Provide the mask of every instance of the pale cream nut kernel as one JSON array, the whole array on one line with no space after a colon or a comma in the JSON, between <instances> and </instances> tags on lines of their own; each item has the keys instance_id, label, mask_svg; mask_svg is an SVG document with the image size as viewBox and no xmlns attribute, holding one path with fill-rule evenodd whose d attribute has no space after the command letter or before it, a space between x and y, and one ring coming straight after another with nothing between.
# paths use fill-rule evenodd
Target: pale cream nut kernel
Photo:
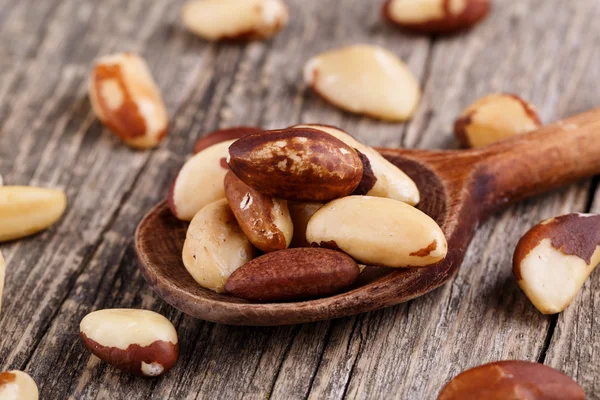
<instances>
[{"instance_id":1,"label":"pale cream nut kernel","mask_svg":"<svg viewBox=\"0 0 600 400\"><path fill-rule=\"evenodd\" d=\"M59 190L22 186L2 186L0 189L0 242L12 240L31 235L47 228L58 220L64 213L66 206L66 197L63 191Z\"/></svg>"},{"instance_id":2,"label":"pale cream nut kernel","mask_svg":"<svg viewBox=\"0 0 600 400\"><path fill-rule=\"evenodd\" d=\"M174 215L181 220L189 221L205 206L217 200L225 198L224 183L224 178L229 170L226 160L229 146L236 140L227 140L213 145L197 153L184 164L172 185L168 197L169 206Z\"/></svg>"},{"instance_id":3,"label":"pale cream nut kernel","mask_svg":"<svg viewBox=\"0 0 600 400\"><path fill-rule=\"evenodd\" d=\"M432 265L444 259L447 253L447 243L441 228L428 216L419 210L403 202L385 198L366 196L348 196L328 203L316 212L309 222L307 229L307 240L314 245L342 250L362 264L392 267L423 267Z\"/></svg>"},{"instance_id":4,"label":"pale cream nut kernel","mask_svg":"<svg viewBox=\"0 0 600 400\"><path fill-rule=\"evenodd\" d=\"M138 375L152 377L161 375L172 368L178 357L178 338L177 333L172 323L162 315L152 311L136 309L106 309L93 312L85 316L80 323L80 333L85 345L99 358L120 369Z\"/></svg>"},{"instance_id":5,"label":"pale cream nut kernel","mask_svg":"<svg viewBox=\"0 0 600 400\"><path fill-rule=\"evenodd\" d=\"M455 122L455 135L464 147L479 147L488 145L516 135L523 134L539 128L542 124L535 107L515 95L502 93L489 95L480 99L467 108Z\"/></svg>"},{"instance_id":6,"label":"pale cream nut kernel","mask_svg":"<svg viewBox=\"0 0 600 400\"><path fill-rule=\"evenodd\" d=\"M89 84L89 97L95 115L118 137L133 148L144 149L155 147L167 133L168 117L166 108L156 84L144 59L131 53L119 53L102 57L97 60L91 74Z\"/></svg>"},{"instance_id":7,"label":"pale cream nut kernel","mask_svg":"<svg viewBox=\"0 0 600 400\"><path fill-rule=\"evenodd\" d=\"M189 225L182 253L183 263L196 282L202 286L220 293L224 292L224 285L231 274L237 269L254 257L254 249L240 228L225 198L206 206L196 214Z\"/></svg>"},{"instance_id":8,"label":"pale cream nut kernel","mask_svg":"<svg viewBox=\"0 0 600 400\"><path fill-rule=\"evenodd\" d=\"M421 94L418 82L410 70L396 55L385 49L377 46L363 45L355 45L325 52L309 60L306 64L304 70L304 78L307 84L318 94L331 103L347 111L390 121L402 121L410 118L416 110Z\"/></svg>"},{"instance_id":9,"label":"pale cream nut kernel","mask_svg":"<svg viewBox=\"0 0 600 400\"><path fill-rule=\"evenodd\" d=\"M0 400L39 400L39 393L38 388L35 382L27 373L16 370L1 372L0 375Z\"/></svg>"},{"instance_id":10,"label":"pale cream nut kernel","mask_svg":"<svg viewBox=\"0 0 600 400\"><path fill-rule=\"evenodd\" d=\"M384 158L381 154L371 147L363 144L346 132L338 128L326 125L310 124L296 126L322 130L334 136L348 145L354 148L368 158L370 165L370 171L364 167L364 174L373 174L370 178L371 183L367 189L366 195L378 197L385 197L401 201L414 206L420 202L420 194L418 188L413 180L400 169Z\"/></svg>"},{"instance_id":11,"label":"pale cream nut kernel","mask_svg":"<svg viewBox=\"0 0 600 400\"><path fill-rule=\"evenodd\" d=\"M520 239L514 254L513 269L518 284L536 308L544 314L553 314L563 311L571 302L585 282L589 275L600 262L600 215L594 214L579 214L575 213L548 219L535 226Z\"/></svg>"},{"instance_id":12,"label":"pale cream nut kernel","mask_svg":"<svg viewBox=\"0 0 600 400\"><path fill-rule=\"evenodd\" d=\"M234 40L241 39L248 40L269 38L286 26L288 21L288 12L284 2L280 0L194 0L185 4L182 10L182 20L187 29L201 37L210 40Z\"/></svg>"}]
</instances>

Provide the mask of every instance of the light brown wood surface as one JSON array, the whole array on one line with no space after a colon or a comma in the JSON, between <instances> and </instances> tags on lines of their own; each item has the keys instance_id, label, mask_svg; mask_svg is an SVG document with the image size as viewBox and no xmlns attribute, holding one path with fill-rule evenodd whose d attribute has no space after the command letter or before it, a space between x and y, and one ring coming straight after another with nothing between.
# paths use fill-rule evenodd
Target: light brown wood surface
<instances>
[{"instance_id":1,"label":"light brown wood surface","mask_svg":"<svg viewBox=\"0 0 600 400\"><path fill-rule=\"evenodd\" d=\"M0 315L0 369L25 369L37 380L43 399L74 399L333 398L433 399L449 379L465 368L500 359L535 360L560 369L582 384L589 399L600 398L600 341L595 324L600 302L600 275L594 273L569 308L558 316L541 316L517 287L511 272L512 251L519 237L540 219L571 211L599 210L594 179L522 203L496 215L479 228L457 277L432 293L399 306L338 320L273 328L251 328L220 325L188 318L162 301L149 288L136 268L132 233L146 211L165 196L168 185L200 136L215 128L241 124L278 128L301 122L316 122L339 125L373 146L442 149L457 147L451 132L453 119L468 103L492 91L516 92L537 106L545 123L600 106L600 4L595 0L496 0L490 18L472 31L449 38L431 39L404 35L380 20L378 3L356 0L287 0L292 14L290 26L273 40L248 44L210 44L185 32L179 21L180 1L0 0L0 172L6 184L26 184L65 188L69 199L67 214L50 230L32 238L0 246L8 263L3 305ZM305 88L300 70L308 57L324 49L357 42L382 44L403 58L422 83L424 95L415 119L404 125L388 124L344 113L329 106ZM122 50L138 51L148 60L171 114L171 130L165 142L154 152L136 152L125 147L92 117L85 82L94 57ZM162 379L148 380L126 376L87 353L78 337L78 321L91 310L109 307L136 307L157 310L172 320L178 328L182 354L176 367Z\"/></svg>"}]
</instances>

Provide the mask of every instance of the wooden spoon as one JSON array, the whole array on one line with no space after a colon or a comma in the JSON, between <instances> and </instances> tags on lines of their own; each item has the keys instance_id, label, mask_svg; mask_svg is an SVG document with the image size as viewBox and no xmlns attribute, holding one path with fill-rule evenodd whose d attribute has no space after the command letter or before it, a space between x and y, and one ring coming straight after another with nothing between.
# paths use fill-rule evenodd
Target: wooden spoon
<instances>
[{"instance_id":1,"label":"wooden spoon","mask_svg":"<svg viewBox=\"0 0 600 400\"><path fill-rule=\"evenodd\" d=\"M149 285L167 302L189 315L202 319L221 323L241 325L278 325L300 323L336 318L373 310L404 302L429 292L449 281L457 272L477 225L492 213L513 202L600 173L600 108L569 119L557 122L533 132L485 148L460 151L430 151L395 149L378 149L384 156L414 179L420 190L422 201L419 208L434 218L442 228L448 240L449 251L446 259L435 266L423 268L399 269L369 267L363 273L360 280L353 289L327 298L291 303L256 304L205 289L198 285L187 272L180 257L188 225L172 216L165 201L158 205L143 218L136 232L136 246L140 268ZM497 249L512 252L512 249Z\"/></svg>"}]
</instances>

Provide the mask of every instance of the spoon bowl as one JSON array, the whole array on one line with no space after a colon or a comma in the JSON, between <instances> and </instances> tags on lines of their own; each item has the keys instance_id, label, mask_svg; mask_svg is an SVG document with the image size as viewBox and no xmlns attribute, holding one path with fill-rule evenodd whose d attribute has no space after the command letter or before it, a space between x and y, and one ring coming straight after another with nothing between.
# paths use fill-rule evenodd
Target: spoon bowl
<instances>
[{"instance_id":1,"label":"spoon bowl","mask_svg":"<svg viewBox=\"0 0 600 400\"><path fill-rule=\"evenodd\" d=\"M377 149L391 162L400 168L414 180L420 191L422 201L417 207L433 218L441 226L448 241L448 255L443 261L431 267L398 269L368 266L351 290L330 297L300 302L276 303L252 303L224 294L219 294L198 285L184 267L181 255L188 223L175 219L165 202L160 203L147 214L140 223L136 232L135 242L141 271L149 285L167 302L190 316L219 323L262 326L293 324L336 318L373 310L401 303L430 292L448 281L456 274L479 222L497 210L515 201L600 173L600 108L553 124L532 133L514 138L485 148L459 151L432 151L397 149Z\"/></svg>"}]
</instances>

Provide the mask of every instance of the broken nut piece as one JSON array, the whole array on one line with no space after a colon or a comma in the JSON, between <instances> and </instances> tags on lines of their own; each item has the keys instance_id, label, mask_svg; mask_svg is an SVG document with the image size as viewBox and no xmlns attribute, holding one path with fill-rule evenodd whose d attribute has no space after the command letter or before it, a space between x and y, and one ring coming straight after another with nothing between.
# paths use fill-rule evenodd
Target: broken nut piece
<instances>
[{"instance_id":1,"label":"broken nut piece","mask_svg":"<svg viewBox=\"0 0 600 400\"><path fill-rule=\"evenodd\" d=\"M544 314L553 314L561 312L567 307L583 285L589 275L600 262L600 215L574 213L548 219L535 226L521 238L516 248L513 259L513 272L519 285L536 308Z\"/></svg>"},{"instance_id":2,"label":"broken nut piece","mask_svg":"<svg viewBox=\"0 0 600 400\"><path fill-rule=\"evenodd\" d=\"M488 145L513 136L529 132L539 128L542 124L534 106L515 95L501 93L489 95L480 99L467 108L455 122L454 131L457 138L464 147L479 147Z\"/></svg>"},{"instance_id":3,"label":"broken nut piece","mask_svg":"<svg viewBox=\"0 0 600 400\"><path fill-rule=\"evenodd\" d=\"M401 121L409 119L415 111L421 95L418 81L409 69L396 55L385 49L377 46L363 45L355 45L322 53L307 62L304 68L304 78L307 84L318 94L333 105L350 112L367 115L376 118L389 121Z\"/></svg>"},{"instance_id":4,"label":"broken nut piece","mask_svg":"<svg viewBox=\"0 0 600 400\"><path fill-rule=\"evenodd\" d=\"M64 213L66 206L66 198L65 193L61 190L48 189L36 187L20 186L2 186L0 189L0 242L12 240L31 235L47 228L56 222Z\"/></svg>"},{"instance_id":5,"label":"broken nut piece","mask_svg":"<svg viewBox=\"0 0 600 400\"><path fill-rule=\"evenodd\" d=\"M538 363L514 360L494 362L476 367L463 372L451 380L440 392L437 400L505 400L509 399L546 400L585 400L585 394L582 388L572 379L556 369Z\"/></svg>"},{"instance_id":6,"label":"broken nut piece","mask_svg":"<svg viewBox=\"0 0 600 400\"><path fill-rule=\"evenodd\" d=\"M185 4L182 10L182 20L188 30L208 40L246 40L265 39L274 35L286 26L288 21L288 13L287 8L281 0L194 0Z\"/></svg>"},{"instance_id":7,"label":"broken nut piece","mask_svg":"<svg viewBox=\"0 0 600 400\"><path fill-rule=\"evenodd\" d=\"M388 20L400 28L411 32L427 34L449 34L472 27L486 17L490 8L490 0L387 0L384 4L382 11L383 16Z\"/></svg>"},{"instance_id":8,"label":"broken nut piece","mask_svg":"<svg viewBox=\"0 0 600 400\"><path fill-rule=\"evenodd\" d=\"M30 375L24 372L16 370L6 371L0 373L0 399L5 400L39 400L39 393L37 385Z\"/></svg>"},{"instance_id":9,"label":"broken nut piece","mask_svg":"<svg viewBox=\"0 0 600 400\"><path fill-rule=\"evenodd\" d=\"M97 60L90 77L89 86L89 97L95 115L118 137L131 147L142 149L155 147L167 133L168 117L166 108L156 84L144 59L131 53L120 53L102 57Z\"/></svg>"},{"instance_id":10,"label":"broken nut piece","mask_svg":"<svg viewBox=\"0 0 600 400\"><path fill-rule=\"evenodd\" d=\"M152 311L137 309L105 309L93 312L85 316L80 323L80 334L86 347L100 359L123 371L142 376L153 377L162 375L171 369L177 360L179 353L179 349L177 333L172 323L162 315Z\"/></svg>"}]
</instances>

